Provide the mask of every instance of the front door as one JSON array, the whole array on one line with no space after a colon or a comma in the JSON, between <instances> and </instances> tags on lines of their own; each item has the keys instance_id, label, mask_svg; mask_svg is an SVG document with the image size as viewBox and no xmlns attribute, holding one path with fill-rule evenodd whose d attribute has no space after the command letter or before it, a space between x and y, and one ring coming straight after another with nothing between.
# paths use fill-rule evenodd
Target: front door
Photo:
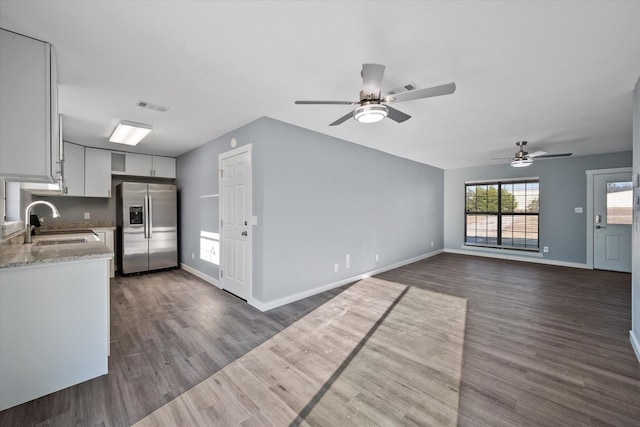
<instances>
[{"instance_id":1,"label":"front door","mask_svg":"<svg viewBox=\"0 0 640 427\"><path fill-rule=\"evenodd\" d=\"M220 206L221 230L221 267L220 278L222 288L247 301L251 295L251 278L252 274L251 255L252 233L251 188L251 146L243 146L229 152L221 154L219 158L220 172Z\"/></svg>"},{"instance_id":2,"label":"front door","mask_svg":"<svg viewBox=\"0 0 640 427\"><path fill-rule=\"evenodd\" d=\"M632 210L633 191L630 172L594 174L593 189L594 217L592 218L594 230L593 235L593 267L596 269L631 272Z\"/></svg>"}]
</instances>

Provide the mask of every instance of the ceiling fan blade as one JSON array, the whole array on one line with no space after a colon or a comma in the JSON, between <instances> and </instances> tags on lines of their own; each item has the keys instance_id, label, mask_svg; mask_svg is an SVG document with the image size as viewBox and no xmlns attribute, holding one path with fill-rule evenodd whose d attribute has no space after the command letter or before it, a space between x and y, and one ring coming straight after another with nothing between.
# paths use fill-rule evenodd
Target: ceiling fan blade
<instances>
[{"instance_id":1,"label":"ceiling fan blade","mask_svg":"<svg viewBox=\"0 0 640 427\"><path fill-rule=\"evenodd\" d=\"M526 155L531 158L536 157L543 156L547 154L547 152L541 151L536 151L536 152Z\"/></svg>"},{"instance_id":2,"label":"ceiling fan blade","mask_svg":"<svg viewBox=\"0 0 640 427\"><path fill-rule=\"evenodd\" d=\"M537 159L546 158L551 158L568 157L572 155L572 153L563 153L559 154L550 154L540 155L536 157Z\"/></svg>"},{"instance_id":3,"label":"ceiling fan blade","mask_svg":"<svg viewBox=\"0 0 640 427\"><path fill-rule=\"evenodd\" d=\"M353 105L357 104L357 102L349 101L295 101L295 104L312 105Z\"/></svg>"},{"instance_id":4,"label":"ceiling fan blade","mask_svg":"<svg viewBox=\"0 0 640 427\"><path fill-rule=\"evenodd\" d=\"M328 126L333 126L338 125L353 117L353 112L349 112L349 113L343 116L332 123Z\"/></svg>"},{"instance_id":5,"label":"ceiling fan blade","mask_svg":"<svg viewBox=\"0 0 640 427\"><path fill-rule=\"evenodd\" d=\"M387 96L382 100L387 103L396 102L403 102L411 100L424 98L445 95L451 94L455 92L456 87L455 83L450 83L444 85L404 92L393 95Z\"/></svg>"},{"instance_id":6,"label":"ceiling fan blade","mask_svg":"<svg viewBox=\"0 0 640 427\"><path fill-rule=\"evenodd\" d=\"M411 116L396 109L386 106L386 107L388 111L387 117L399 123L403 122L411 118Z\"/></svg>"},{"instance_id":7,"label":"ceiling fan blade","mask_svg":"<svg viewBox=\"0 0 640 427\"><path fill-rule=\"evenodd\" d=\"M384 65L376 64L363 64L362 72L363 82L363 95L374 95L375 98L379 98L381 91L381 85L384 73L385 67Z\"/></svg>"},{"instance_id":8,"label":"ceiling fan blade","mask_svg":"<svg viewBox=\"0 0 640 427\"><path fill-rule=\"evenodd\" d=\"M499 158L492 158L489 160L512 160L510 161L517 160L512 157L503 157Z\"/></svg>"}]
</instances>

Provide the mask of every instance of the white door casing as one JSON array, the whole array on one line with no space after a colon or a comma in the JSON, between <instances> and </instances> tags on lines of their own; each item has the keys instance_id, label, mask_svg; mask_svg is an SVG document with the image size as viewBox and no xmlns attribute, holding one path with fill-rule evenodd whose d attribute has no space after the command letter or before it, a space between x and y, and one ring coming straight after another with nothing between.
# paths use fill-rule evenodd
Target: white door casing
<instances>
[{"instance_id":1,"label":"white door casing","mask_svg":"<svg viewBox=\"0 0 640 427\"><path fill-rule=\"evenodd\" d=\"M631 177L631 172L612 172L593 175L593 210L591 218L587 218L588 223L593 227L593 268L597 269L627 272L631 272L632 211L632 189L630 185ZM629 186L628 191L624 185Z\"/></svg>"},{"instance_id":2,"label":"white door casing","mask_svg":"<svg viewBox=\"0 0 640 427\"><path fill-rule=\"evenodd\" d=\"M220 282L222 288L245 300L250 300L252 292L252 180L251 145L246 145L219 155L219 171L221 237L220 260Z\"/></svg>"}]
</instances>

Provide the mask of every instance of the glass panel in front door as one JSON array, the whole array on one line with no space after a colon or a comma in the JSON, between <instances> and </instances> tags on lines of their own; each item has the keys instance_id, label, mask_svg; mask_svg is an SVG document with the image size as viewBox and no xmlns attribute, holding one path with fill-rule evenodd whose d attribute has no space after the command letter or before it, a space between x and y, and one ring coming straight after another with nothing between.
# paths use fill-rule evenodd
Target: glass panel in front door
<instances>
[{"instance_id":1,"label":"glass panel in front door","mask_svg":"<svg viewBox=\"0 0 640 427\"><path fill-rule=\"evenodd\" d=\"M632 225L632 201L633 195L632 186L632 182L621 182L607 182L607 196L606 200L607 208L607 223L609 224Z\"/></svg>"}]
</instances>

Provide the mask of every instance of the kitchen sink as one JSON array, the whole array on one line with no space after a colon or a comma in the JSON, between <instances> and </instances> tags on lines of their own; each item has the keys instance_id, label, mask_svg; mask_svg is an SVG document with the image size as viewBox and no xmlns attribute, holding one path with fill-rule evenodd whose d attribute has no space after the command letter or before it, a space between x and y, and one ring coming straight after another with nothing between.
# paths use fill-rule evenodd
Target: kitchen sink
<instances>
[{"instance_id":1,"label":"kitchen sink","mask_svg":"<svg viewBox=\"0 0 640 427\"><path fill-rule=\"evenodd\" d=\"M94 234L93 233L93 231L88 229L76 230L59 230L51 229L53 230L42 231L36 230L36 236L45 235L71 234L90 233Z\"/></svg>"},{"instance_id":2,"label":"kitchen sink","mask_svg":"<svg viewBox=\"0 0 640 427\"><path fill-rule=\"evenodd\" d=\"M40 241L36 244L39 246L47 246L65 244L82 243L86 243L88 239L82 238L76 238L74 239L66 239L50 240L46 240Z\"/></svg>"}]
</instances>

